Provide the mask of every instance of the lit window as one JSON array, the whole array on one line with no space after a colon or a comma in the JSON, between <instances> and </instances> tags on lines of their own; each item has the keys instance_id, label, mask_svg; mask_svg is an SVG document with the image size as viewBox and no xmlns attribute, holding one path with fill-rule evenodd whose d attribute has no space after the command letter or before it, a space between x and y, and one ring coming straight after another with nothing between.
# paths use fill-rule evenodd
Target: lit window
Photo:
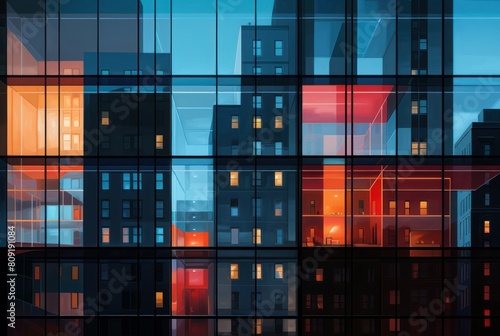
<instances>
[{"instance_id":1,"label":"lit window","mask_svg":"<svg viewBox=\"0 0 500 336\"><path fill-rule=\"evenodd\" d=\"M278 217L282 216L283 214L283 202L281 201L275 201L275 216Z\"/></svg>"},{"instance_id":2,"label":"lit window","mask_svg":"<svg viewBox=\"0 0 500 336\"><path fill-rule=\"evenodd\" d=\"M102 69L101 71L101 75L109 75L110 73L111 72L107 69Z\"/></svg>"},{"instance_id":3,"label":"lit window","mask_svg":"<svg viewBox=\"0 0 500 336\"><path fill-rule=\"evenodd\" d=\"M484 223L484 232L485 234L489 234L490 232L490 222L489 220L485 220Z\"/></svg>"},{"instance_id":4,"label":"lit window","mask_svg":"<svg viewBox=\"0 0 500 336\"><path fill-rule=\"evenodd\" d=\"M129 243L130 241L130 228L126 227L122 228L122 242L125 243Z\"/></svg>"},{"instance_id":5,"label":"lit window","mask_svg":"<svg viewBox=\"0 0 500 336\"><path fill-rule=\"evenodd\" d=\"M79 278L79 267L77 266L72 266L72 280L78 280Z\"/></svg>"},{"instance_id":6,"label":"lit window","mask_svg":"<svg viewBox=\"0 0 500 336\"><path fill-rule=\"evenodd\" d=\"M412 69L411 72L412 75L417 75L418 74L418 70L416 69Z\"/></svg>"},{"instance_id":7,"label":"lit window","mask_svg":"<svg viewBox=\"0 0 500 336\"><path fill-rule=\"evenodd\" d=\"M34 269L34 280L40 280L40 266L35 266Z\"/></svg>"},{"instance_id":8,"label":"lit window","mask_svg":"<svg viewBox=\"0 0 500 336\"><path fill-rule=\"evenodd\" d=\"M164 243L164 228L162 227L157 227L156 230L156 243Z\"/></svg>"},{"instance_id":9,"label":"lit window","mask_svg":"<svg viewBox=\"0 0 500 336\"><path fill-rule=\"evenodd\" d=\"M110 231L109 227L102 227L102 243L109 243L110 241Z\"/></svg>"},{"instance_id":10,"label":"lit window","mask_svg":"<svg viewBox=\"0 0 500 336\"><path fill-rule=\"evenodd\" d=\"M110 201L108 200L101 200L101 218L105 219L109 219L110 215Z\"/></svg>"},{"instance_id":11,"label":"lit window","mask_svg":"<svg viewBox=\"0 0 500 336\"><path fill-rule=\"evenodd\" d=\"M262 128L262 117L260 116L254 116L253 119L253 128L258 129Z\"/></svg>"},{"instance_id":12,"label":"lit window","mask_svg":"<svg viewBox=\"0 0 500 336\"><path fill-rule=\"evenodd\" d=\"M164 178L163 173L156 173L156 190L163 190L163 184Z\"/></svg>"},{"instance_id":13,"label":"lit window","mask_svg":"<svg viewBox=\"0 0 500 336\"><path fill-rule=\"evenodd\" d=\"M156 292L156 308L163 308L163 292Z\"/></svg>"},{"instance_id":14,"label":"lit window","mask_svg":"<svg viewBox=\"0 0 500 336\"><path fill-rule=\"evenodd\" d=\"M283 173L281 172L275 172L275 174L274 185L277 186L281 187L283 184Z\"/></svg>"},{"instance_id":15,"label":"lit window","mask_svg":"<svg viewBox=\"0 0 500 336\"><path fill-rule=\"evenodd\" d=\"M283 264L275 264L275 279L283 279Z\"/></svg>"},{"instance_id":16,"label":"lit window","mask_svg":"<svg viewBox=\"0 0 500 336\"><path fill-rule=\"evenodd\" d=\"M396 201L389 201L389 215L395 215L396 213Z\"/></svg>"},{"instance_id":17,"label":"lit window","mask_svg":"<svg viewBox=\"0 0 500 336\"><path fill-rule=\"evenodd\" d=\"M238 186L239 182L239 173L237 172L230 172L230 186Z\"/></svg>"},{"instance_id":18,"label":"lit window","mask_svg":"<svg viewBox=\"0 0 500 336\"><path fill-rule=\"evenodd\" d=\"M123 190L130 190L131 186L130 179L130 174L128 173L124 173L122 174L123 180L123 187L122 185Z\"/></svg>"},{"instance_id":19,"label":"lit window","mask_svg":"<svg viewBox=\"0 0 500 336\"><path fill-rule=\"evenodd\" d=\"M420 149L419 154L422 155L427 155L427 143L425 142L421 142L420 145Z\"/></svg>"},{"instance_id":20,"label":"lit window","mask_svg":"<svg viewBox=\"0 0 500 336\"><path fill-rule=\"evenodd\" d=\"M420 201L420 215L427 215L428 213L428 202L426 201Z\"/></svg>"},{"instance_id":21,"label":"lit window","mask_svg":"<svg viewBox=\"0 0 500 336\"><path fill-rule=\"evenodd\" d=\"M489 263L484 263L484 269L483 273L485 277L490 276L490 263L488 262Z\"/></svg>"},{"instance_id":22,"label":"lit window","mask_svg":"<svg viewBox=\"0 0 500 336\"><path fill-rule=\"evenodd\" d=\"M239 265L237 264L231 264L230 267L230 278L234 280L237 280L239 277Z\"/></svg>"},{"instance_id":23,"label":"lit window","mask_svg":"<svg viewBox=\"0 0 500 336\"><path fill-rule=\"evenodd\" d=\"M110 124L109 113L108 111L103 111L101 115L101 124L102 126L106 126Z\"/></svg>"},{"instance_id":24,"label":"lit window","mask_svg":"<svg viewBox=\"0 0 500 336\"><path fill-rule=\"evenodd\" d=\"M427 112L427 100L420 100L419 103L419 110L420 114L426 114Z\"/></svg>"},{"instance_id":25,"label":"lit window","mask_svg":"<svg viewBox=\"0 0 500 336\"><path fill-rule=\"evenodd\" d=\"M63 134L63 150L67 150L65 151L71 150L71 135L69 134Z\"/></svg>"},{"instance_id":26,"label":"lit window","mask_svg":"<svg viewBox=\"0 0 500 336\"><path fill-rule=\"evenodd\" d=\"M237 228L231 228L231 243L232 245L236 245L239 244L239 229Z\"/></svg>"},{"instance_id":27,"label":"lit window","mask_svg":"<svg viewBox=\"0 0 500 336\"><path fill-rule=\"evenodd\" d=\"M275 108L279 109L283 108L283 96L276 96L275 99Z\"/></svg>"},{"instance_id":28,"label":"lit window","mask_svg":"<svg viewBox=\"0 0 500 336\"><path fill-rule=\"evenodd\" d=\"M390 319L389 320L389 331L393 331L392 332L396 331L400 331L400 319L396 319L392 318Z\"/></svg>"},{"instance_id":29,"label":"lit window","mask_svg":"<svg viewBox=\"0 0 500 336\"><path fill-rule=\"evenodd\" d=\"M404 204L404 214L406 215L410 215L410 201L405 201Z\"/></svg>"},{"instance_id":30,"label":"lit window","mask_svg":"<svg viewBox=\"0 0 500 336\"><path fill-rule=\"evenodd\" d=\"M323 282L323 269L316 269L316 277L315 277L317 282Z\"/></svg>"},{"instance_id":31,"label":"lit window","mask_svg":"<svg viewBox=\"0 0 500 336\"><path fill-rule=\"evenodd\" d=\"M238 200L239 199L231 199L230 204L230 213L231 217L237 217L239 215Z\"/></svg>"},{"instance_id":32,"label":"lit window","mask_svg":"<svg viewBox=\"0 0 500 336\"><path fill-rule=\"evenodd\" d=\"M282 129L283 127L283 117L281 116L276 116L275 119L274 127L277 129Z\"/></svg>"},{"instance_id":33,"label":"lit window","mask_svg":"<svg viewBox=\"0 0 500 336\"><path fill-rule=\"evenodd\" d=\"M390 290L390 295L389 293L390 299L390 305L395 305L397 301L397 304L401 303L400 302L400 293L398 289L398 291L392 290Z\"/></svg>"},{"instance_id":34,"label":"lit window","mask_svg":"<svg viewBox=\"0 0 500 336\"><path fill-rule=\"evenodd\" d=\"M141 243L142 243L142 227L136 228L138 227L134 227L133 229L132 227L132 235L133 241L132 241L134 244L138 242Z\"/></svg>"},{"instance_id":35,"label":"lit window","mask_svg":"<svg viewBox=\"0 0 500 336\"><path fill-rule=\"evenodd\" d=\"M484 326L486 327L490 327L491 323L489 318L485 318L484 321ZM485 309L484 311L484 315L485 317L489 317L490 315L490 309Z\"/></svg>"},{"instance_id":36,"label":"lit window","mask_svg":"<svg viewBox=\"0 0 500 336\"><path fill-rule=\"evenodd\" d=\"M258 95L260 96L253 96L253 108L261 108L262 106L262 96Z\"/></svg>"},{"instance_id":37,"label":"lit window","mask_svg":"<svg viewBox=\"0 0 500 336\"><path fill-rule=\"evenodd\" d=\"M262 242L262 229L260 228L253 228L252 231L252 243L256 245L260 245Z\"/></svg>"},{"instance_id":38,"label":"lit window","mask_svg":"<svg viewBox=\"0 0 500 336\"><path fill-rule=\"evenodd\" d=\"M38 292L34 293L34 305L37 307L41 307L41 303L40 294L41 293Z\"/></svg>"},{"instance_id":39,"label":"lit window","mask_svg":"<svg viewBox=\"0 0 500 336\"><path fill-rule=\"evenodd\" d=\"M238 129L239 127L239 117L235 115L234 114L231 118L231 128L234 129Z\"/></svg>"},{"instance_id":40,"label":"lit window","mask_svg":"<svg viewBox=\"0 0 500 336\"><path fill-rule=\"evenodd\" d=\"M418 114L418 101L412 101L412 114Z\"/></svg>"},{"instance_id":41,"label":"lit window","mask_svg":"<svg viewBox=\"0 0 500 336\"><path fill-rule=\"evenodd\" d=\"M71 309L78 309L78 293L72 292L71 295Z\"/></svg>"},{"instance_id":42,"label":"lit window","mask_svg":"<svg viewBox=\"0 0 500 336\"><path fill-rule=\"evenodd\" d=\"M110 184L109 177L109 173L102 173L101 176L101 189L104 190L109 190L109 182Z\"/></svg>"},{"instance_id":43,"label":"lit window","mask_svg":"<svg viewBox=\"0 0 500 336\"><path fill-rule=\"evenodd\" d=\"M414 155L418 155L419 151L419 147L418 142L412 142L411 149L412 149L411 154Z\"/></svg>"},{"instance_id":44,"label":"lit window","mask_svg":"<svg viewBox=\"0 0 500 336\"><path fill-rule=\"evenodd\" d=\"M283 54L283 41L279 40L276 40L275 43L275 56L282 56Z\"/></svg>"},{"instance_id":45,"label":"lit window","mask_svg":"<svg viewBox=\"0 0 500 336\"><path fill-rule=\"evenodd\" d=\"M258 66L259 67L253 67L253 75L261 75L262 73L262 67Z\"/></svg>"},{"instance_id":46,"label":"lit window","mask_svg":"<svg viewBox=\"0 0 500 336\"><path fill-rule=\"evenodd\" d=\"M262 319L260 318L253 320L253 334L257 335L261 335L262 333Z\"/></svg>"},{"instance_id":47,"label":"lit window","mask_svg":"<svg viewBox=\"0 0 500 336\"><path fill-rule=\"evenodd\" d=\"M253 155L261 155L262 153L262 142L260 141L253 141Z\"/></svg>"},{"instance_id":48,"label":"lit window","mask_svg":"<svg viewBox=\"0 0 500 336\"><path fill-rule=\"evenodd\" d=\"M156 135L156 149L163 149L163 135Z\"/></svg>"},{"instance_id":49,"label":"lit window","mask_svg":"<svg viewBox=\"0 0 500 336\"><path fill-rule=\"evenodd\" d=\"M163 219L164 217L164 204L163 200L157 200L156 203L156 218L159 219Z\"/></svg>"},{"instance_id":50,"label":"lit window","mask_svg":"<svg viewBox=\"0 0 500 336\"><path fill-rule=\"evenodd\" d=\"M490 204L490 195L491 194L487 193L485 195L485 206L489 206Z\"/></svg>"},{"instance_id":51,"label":"lit window","mask_svg":"<svg viewBox=\"0 0 500 336\"><path fill-rule=\"evenodd\" d=\"M275 67L275 74L278 75L283 75L283 67L279 66L280 67Z\"/></svg>"},{"instance_id":52,"label":"lit window","mask_svg":"<svg viewBox=\"0 0 500 336\"><path fill-rule=\"evenodd\" d=\"M138 190L142 190L142 173L133 173L132 175L133 179L132 188L135 190L140 189Z\"/></svg>"},{"instance_id":53,"label":"lit window","mask_svg":"<svg viewBox=\"0 0 500 336\"><path fill-rule=\"evenodd\" d=\"M283 155L282 146L282 142L275 142L275 155Z\"/></svg>"},{"instance_id":54,"label":"lit window","mask_svg":"<svg viewBox=\"0 0 500 336\"><path fill-rule=\"evenodd\" d=\"M253 56L261 56L262 54L262 41L260 40L253 40Z\"/></svg>"},{"instance_id":55,"label":"lit window","mask_svg":"<svg viewBox=\"0 0 500 336\"><path fill-rule=\"evenodd\" d=\"M485 301L489 301L490 299L490 287L489 285L485 285L484 288L484 299Z\"/></svg>"},{"instance_id":56,"label":"lit window","mask_svg":"<svg viewBox=\"0 0 500 336\"><path fill-rule=\"evenodd\" d=\"M258 263L260 264L252 264L252 278L255 279L262 279L262 264Z\"/></svg>"}]
</instances>

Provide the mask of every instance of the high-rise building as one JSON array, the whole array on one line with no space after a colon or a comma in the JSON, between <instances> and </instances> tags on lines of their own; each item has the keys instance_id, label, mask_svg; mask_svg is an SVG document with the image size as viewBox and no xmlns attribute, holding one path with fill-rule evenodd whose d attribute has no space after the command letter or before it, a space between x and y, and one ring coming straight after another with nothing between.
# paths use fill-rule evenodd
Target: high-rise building
<instances>
[{"instance_id":1,"label":"high-rise building","mask_svg":"<svg viewBox=\"0 0 500 336\"><path fill-rule=\"evenodd\" d=\"M399 335L469 335L480 328L485 335L499 330L494 276L500 267L495 252L499 162L497 139L500 92L494 39L475 44L482 32L491 30L489 23L472 21L500 10L494 2L445 1L319 0L125 0L47 1L0 0L1 51L0 72L0 222L7 223L0 240L6 247L15 231L16 279L16 309L16 329L8 328L8 335ZM473 44L479 56L470 56Z\"/></svg>"}]
</instances>

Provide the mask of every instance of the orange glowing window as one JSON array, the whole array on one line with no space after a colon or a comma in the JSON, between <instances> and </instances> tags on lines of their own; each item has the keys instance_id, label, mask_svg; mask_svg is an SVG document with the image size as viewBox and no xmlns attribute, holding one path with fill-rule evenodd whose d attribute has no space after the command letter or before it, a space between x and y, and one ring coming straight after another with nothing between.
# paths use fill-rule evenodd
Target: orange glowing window
<instances>
[{"instance_id":1,"label":"orange glowing window","mask_svg":"<svg viewBox=\"0 0 500 336\"><path fill-rule=\"evenodd\" d=\"M276 129L282 129L283 127L283 117L281 116L276 116L275 119L275 125L274 125Z\"/></svg>"},{"instance_id":2,"label":"orange glowing window","mask_svg":"<svg viewBox=\"0 0 500 336\"><path fill-rule=\"evenodd\" d=\"M72 280L78 280L79 276L79 267L77 266L72 266Z\"/></svg>"},{"instance_id":3,"label":"orange glowing window","mask_svg":"<svg viewBox=\"0 0 500 336\"><path fill-rule=\"evenodd\" d=\"M484 223L484 232L485 234L489 234L490 232L490 222L489 220L485 220Z\"/></svg>"},{"instance_id":4,"label":"orange glowing window","mask_svg":"<svg viewBox=\"0 0 500 336\"><path fill-rule=\"evenodd\" d=\"M396 201L389 201L389 215L395 215L396 213Z\"/></svg>"},{"instance_id":5,"label":"orange glowing window","mask_svg":"<svg viewBox=\"0 0 500 336\"><path fill-rule=\"evenodd\" d=\"M110 241L110 229L107 227L103 227L102 230L102 243L109 243Z\"/></svg>"},{"instance_id":6,"label":"orange glowing window","mask_svg":"<svg viewBox=\"0 0 500 336\"><path fill-rule=\"evenodd\" d=\"M410 201L405 201L404 204L404 214L406 215L410 215Z\"/></svg>"},{"instance_id":7,"label":"orange glowing window","mask_svg":"<svg viewBox=\"0 0 500 336\"><path fill-rule=\"evenodd\" d=\"M253 244L258 245L260 245L262 242L262 232L261 228L253 228L252 231Z\"/></svg>"},{"instance_id":8,"label":"orange glowing window","mask_svg":"<svg viewBox=\"0 0 500 336\"><path fill-rule=\"evenodd\" d=\"M323 280L323 269L316 269L316 281L318 282L322 282Z\"/></svg>"},{"instance_id":9,"label":"orange glowing window","mask_svg":"<svg viewBox=\"0 0 500 336\"><path fill-rule=\"evenodd\" d=\"M261 335L262 333L262 319L258 318L260 319L255 319L253 322L253 334L256 335Z\"/></svg>"},{"instance_id":10,"label":"orange glowing window","mask_svg":"<svg viewBox=\"0 0 500 336\"><path fill-rule=\"evenodd\" d=\"M275 264L275 279L283 279L283 264Z\"/></svg>"},{"instance_id":11,"label":"orange glowing window","mask_svg":"<svg viewBox=\"0 0 500 336\"><path fill-rule=\"evenodd\" d=\"M34 269L34 280L40 280L40 266L35 266Z\"/></svg>"},{"instance_id":12,"label":"orange glowing window","mask_svg":"<svg viewBox=\"0 0 500 336\"><path fill-rule=\"evenodd\" d=\"M427 215L428 213L428 202L426 201L420 201L420 215Z\"/></svg>"},{"instance_id":13,"label":"orange glowing window","mask_svg":"<svg viewBox=\"0 0 500 336\"><path fill-rule=\"evenodd\" d=\"M71 309L77 309L78 307L78 293L72 292L71 295Z\"/></svg>"},{"instance_id":14,"label":"orange glowing window","mask_svg":"<svg viewBox=\"0 0 500 336\"><path fill-rule=\"evenodd\" d=\"M163 135L156 135L156 149L163 149Z\"/></svg>"},{"instance_id":15,"label":"orange glowing window","mask_svg":"<svg viewBox=\"0 0 500 336\"><path fill-rule=\"evenodd\" d=\"M260 264L252 264L252 278L255 279L262 279L262 264L258 263Z\"/></svg>"},{"instance_id":16,"label":"orange glowing window","mask_svg":"<svg viewBox=\"0 0 500 336\"><path fill-rule=\"evenodd\" d=\"M281 172L275 172L275 176L274 183L275 186L279 186L279 187L283 186L283 173Z\"/></svg>"},{"instance_id":17,"label":"orange glowing window","mask_svg":"<svg viewBox=\"0 0 500 336\"><path fill-rule=\"evenodd\" d=\"M164 307L163 300L163 292L156 292L156 308L162 308Z\"/></svg>"},{"instance_id":18,"label":"orange glowing window","mask_svg":"<svg viewBox=\"0 0 500 336\"><path fill-rule=\"evenodd\" d=\"M109 113L108 111L104 111L102 112L101 121L101 125L106 126L110 124Z\"/></svg>"},{"instance_id":19,"label":"orange glowing window","mask_svg":"<svg viewBox=\"0 0 500 336\"><path fill-rule=\"evenodd\" d=\"M230 278L234 280L237 280L239 277L239 265L237 264L231 264L230 267Z\"/></svg>"},{"instance_id":20,"label":"orange glowing window","mask_svg":"<svg viewBox=\"0 0 500 336\"><path fill-rule=\"evenodd\" d=\"M254 116L253 119L253 128L258 129L262 128L262 116Z\"/></svg>"},{"instance_id":21,"label":"orange glowing window","mask_svg":"<svg viewBox=\"0 0 500 336\"><path fill-rule=\"evenodd\" d=\"M231 128L234 129L238 129L239 127L239 117L235 115L234 114L231 118Z\"/></svg>"},{"instance_id":22,"label":"orange glowing window","mask_svg":"<svg viewBox=\"0 0 500 336\"><path fill-rule=\"evenodd\" d=\"M34 305L37 307L41 307L41 304L40 293L36 292L35 294L34 292Z\"/></svg>"},{"instance_id":23,"label":"orange glowing window","mask_svg":"<svg viewBox=\"0 0 500 336\"><path fill-rule=\"evenodd\" d=\"M237 172L230 172L230 186L238 186L239 182L239 173Z\"/></svg>"}]
</instances>

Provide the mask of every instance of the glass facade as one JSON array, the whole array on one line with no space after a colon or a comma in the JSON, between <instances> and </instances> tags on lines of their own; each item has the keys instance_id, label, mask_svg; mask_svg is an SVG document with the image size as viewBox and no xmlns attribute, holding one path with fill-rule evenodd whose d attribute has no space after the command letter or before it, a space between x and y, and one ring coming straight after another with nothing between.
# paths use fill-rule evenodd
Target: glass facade
<instances>
[{"instance_id":1,"label":"glass facade","mask_svg":"<svg viewBox=\"0 0 500 336\"><path fill-rule=\"evenodd\" d=\"M0 244L16 252L16 299L16 329L8 328L8 335L336 335L491 335L500 333L499 281L500 277L500 139L500 94L499 37L494 32L500 21L500 6L497 1L275 0L57 0L0 0L0 203Z\"/></svg>"}]
</instances>

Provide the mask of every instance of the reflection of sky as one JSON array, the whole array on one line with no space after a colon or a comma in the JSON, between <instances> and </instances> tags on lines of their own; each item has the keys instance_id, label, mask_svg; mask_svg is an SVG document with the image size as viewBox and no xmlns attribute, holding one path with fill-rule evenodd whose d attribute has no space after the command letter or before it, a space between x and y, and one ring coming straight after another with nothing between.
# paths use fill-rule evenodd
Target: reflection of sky
<instances>
[{"instance_id":1,"label":"reflection of sky","mask_svg":"<svg viewBox=\"0 0 500 336\"><path fill-rule=\"evenodd\" d=\"M175 51L173 58L174 73L183 74L215 74L216 53L215 46L217 42L219 74L233 74L234 72L239 35L241 27L250 24L255 25L255 5L253 0L233 1L220 1L218 15L216 16L215 1L199 0L172 0L173 18L172 44ZM154 3L150 0L141 0L143 7L143 18L151 23L144 25L143 38L143 52L154 52L154 41L150 38L154 33ZM274 0L257 0L258 25L270 25L272 12L274 5ZM165 46L164 39L160 36L160 27L157 27L156 46L158 52L169 52L169 46ZM161 12L166 13L169 8L163 8ZM168 25L164 24L163 30L169 29ZM216 26L216 17L219 21ZM157 26L159 19L157 13ZM168 19L168 14L163 16Z\"/></svg>"},{"instance_id":2,"label":"reflection of sky","mask_svg":"<svg viewBox=\"0 0 500 336\"><path fill-rule=\"evenodd\" d=\"M500 0L454 0L454 36L453 43L454 75L488 75L500 73L500 64L499 60L500 50L500 36L498 32L500 24ZM500 80L488 78L482 80L475 78L459 78L454 80L454 102L453 106L454 118L454 142L459 138L472 122L477 122L479 112L485 108L500 108Z\"/></svg>"}]
</instances>

